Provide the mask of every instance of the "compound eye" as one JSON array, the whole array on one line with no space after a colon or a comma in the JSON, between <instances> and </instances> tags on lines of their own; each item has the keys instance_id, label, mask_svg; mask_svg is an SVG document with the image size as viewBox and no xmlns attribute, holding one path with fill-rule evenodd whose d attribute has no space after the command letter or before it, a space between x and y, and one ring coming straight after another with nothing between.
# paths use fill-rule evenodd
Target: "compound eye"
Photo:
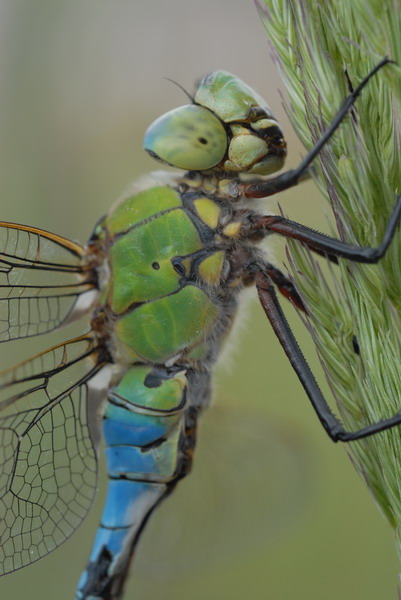
<instances>
[{"instance_id":1,"label":"compound eye","mask_svg":"<svg viewBox=\"0 0 401 600\"><path fill-rule=\"evenodd\" d=\"M226 154L228 142L225 128L219 119L209 110L196 105L187 105L175 109L162 116L151 124L145 134L144 143L145 150L153 157L172 166L182 169L199 171L213 168L221 162Z\"/></svg>"}]
</instances>

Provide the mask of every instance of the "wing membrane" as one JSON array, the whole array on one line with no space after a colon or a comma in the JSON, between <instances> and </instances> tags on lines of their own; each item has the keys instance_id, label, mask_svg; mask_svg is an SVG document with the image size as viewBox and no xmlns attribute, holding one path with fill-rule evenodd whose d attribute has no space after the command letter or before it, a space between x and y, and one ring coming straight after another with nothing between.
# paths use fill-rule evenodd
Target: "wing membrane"
<instances>
[{"instance_id":1,"label":"wing membrane","mask_svg":"<svg viewBox=\"0 0 401 600\"><path fill-rule=\"evenodd\" d=\"M90 507L96 490L97 474L97 458L96 451L97 435L96 424L88 422L93 402L99 407L100 400L99 377L105 364L93 336L83 336L53 348L0 374L3 384L0 388L0 574L16 570L39 559L60 545L80 524ZM93 382L96 375L99 381L97 387Z\"/></svg>"},{"instance_id":2,"label":"wing membrane","mask_svg":"<svg viewBox=\"0 0 401 600\"><path fill-rule=\"evenodd\" d=\"M37 335L51 331L62 324L70 313L78 296L95 288L95 276L92 268L85 263L85 248L64 238L36 228L10 223L0 222L0 342Z\"/></svg>"}]
</instances>

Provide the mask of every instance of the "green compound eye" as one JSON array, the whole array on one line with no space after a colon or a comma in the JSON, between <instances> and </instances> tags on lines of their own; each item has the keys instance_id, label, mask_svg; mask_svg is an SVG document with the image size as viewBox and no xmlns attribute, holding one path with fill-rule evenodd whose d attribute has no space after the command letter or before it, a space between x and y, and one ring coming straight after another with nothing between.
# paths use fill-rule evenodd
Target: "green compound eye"
<instances>
[{"instance_id":1,"label":"green compound eye","mask_svg":"<svg viewBox=\"0 0 401 600\"><path fill-rule=\"evenodd\" d=\"M224 157L227 150L227 135L224 127L220 120L209 110L197 105L187 105L175 109L162 116L151 124L145 134L144 141L144 148L152 156L172 166L187 170L207 170L217 165Z\"/></svg>"}]
</instances>

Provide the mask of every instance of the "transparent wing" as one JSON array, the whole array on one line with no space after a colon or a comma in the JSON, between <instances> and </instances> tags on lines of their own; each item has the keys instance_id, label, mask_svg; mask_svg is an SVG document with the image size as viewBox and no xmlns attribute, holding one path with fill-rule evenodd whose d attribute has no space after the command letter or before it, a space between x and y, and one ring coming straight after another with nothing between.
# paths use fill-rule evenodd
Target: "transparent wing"
<instances>
[{"instance_id":1,"label":"transparent wing","mask_svg":"<svg viewBox=\"0 0 401 600\"><path fill-rule=\"evenodd\" d=\"M85 262L85 250L80 245L51 233L31 227L9 223L0 222L0 342L37 335L48 332L56 328L67 318L75 301L79 295L95 288L95 279L93 271Z\"/></svg>"},{"instance_id":2,"label":"transparent wing","mask_svg":"<svg viewBox=\"0 0 401 600\"><path fill-rule=\"evenodd\" d=\"M0 574L13 571L31 563L46 555L62 543L80 524L90 507L96 490L97 474L97 457L95 447L98 440L97 424L89 422L89 413L94 414L100 403L102 366L101 352L92 336L83 336L52 348L0 374L0 506Z\"/></svg>"}]
</instances>

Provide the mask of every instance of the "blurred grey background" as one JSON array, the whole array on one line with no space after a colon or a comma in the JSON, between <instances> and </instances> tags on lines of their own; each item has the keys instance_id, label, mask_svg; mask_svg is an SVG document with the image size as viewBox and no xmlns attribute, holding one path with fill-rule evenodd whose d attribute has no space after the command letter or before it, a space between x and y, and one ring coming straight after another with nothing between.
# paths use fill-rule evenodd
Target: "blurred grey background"
<instances>
[{"instance_id":1,"label":"blurred grey background","mask_svg":"<svg viewBox=\"0 0 401 600\"><path fill-rule=\"evenodd\" d=\"M395 597L397 565L390 530L348 460L344 449L331 443L319 424L255 300L241 321L243 331L233 339L230 359L216 371L214 405L205 417L193 473L155 515L144 535L126 592L126 599L153 600L160 597L178 600L268 598L276 600L358 598L371 599ZM159 167L142 150L142 136L148 124L162 113L187 101L181 91L163 78L169 77L192 92L194 81L213 69L224 68L237 74L264 95L284 127L289 145L288 166L294 166L303 152L286 119L279 92L280 79L271 60L268 42L252 0L107 0L0 0L0 153L1 219L34 225L85 242L95 224L130 182L143 173ZM71 600L81 571L86 563L105 492L102 478L97 504L76 534L56 552L28 568L0 580L0 597L9 599ZM326 217L328 209L311 182L280 196L280 205L294 219L327 231ZM291 307L286 307L289 318L313 366L318 369L312 346ZM35 340L35 352L46 348L46 339ZM276 254L282 257L283 245L279 240ZM0 356L5 359L8 350L2 346ZM277 210L276 199L268 205Z\"/></svg>"}]
</instances>

